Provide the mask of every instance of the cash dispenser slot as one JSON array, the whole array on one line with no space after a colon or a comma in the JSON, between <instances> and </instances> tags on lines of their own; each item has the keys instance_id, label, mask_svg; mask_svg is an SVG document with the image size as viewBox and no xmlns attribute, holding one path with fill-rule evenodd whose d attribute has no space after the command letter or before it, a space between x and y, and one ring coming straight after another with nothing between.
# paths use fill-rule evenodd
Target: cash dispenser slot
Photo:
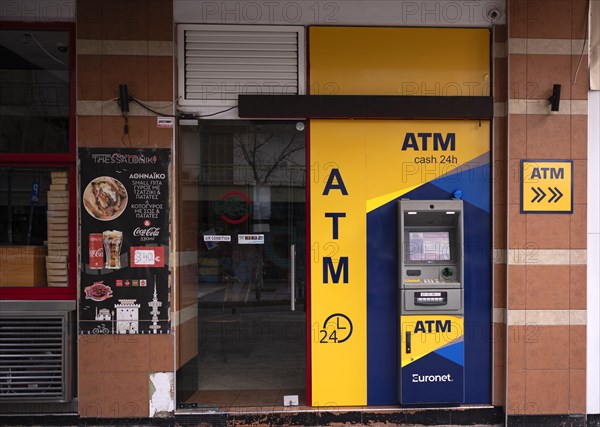
<instances>
[{"instance_id":1,"label":"cash dispenser slot","mask_svg":"<svg viewBox=\"0 0 600 427\"><path fill-rule=\"evenodd\" d=\"M462 314L463 306L462 289L448 289L444 290L438 289L430 289L422 290L408 289L401 292L401 298L403 301L401 309L404 313L413 315L418 313L427 314Z\"/></svg>"},{"instance_id":2,"label":"cash dispenser slot","mask_svg":"<svg viewBox=\"0 0 600 427\"><path fill-rule=\"evenodd\" d=\"M414 306L443 306L447 304L447 292L415 292L414 297Z\"/></svg>"}]
</instances>

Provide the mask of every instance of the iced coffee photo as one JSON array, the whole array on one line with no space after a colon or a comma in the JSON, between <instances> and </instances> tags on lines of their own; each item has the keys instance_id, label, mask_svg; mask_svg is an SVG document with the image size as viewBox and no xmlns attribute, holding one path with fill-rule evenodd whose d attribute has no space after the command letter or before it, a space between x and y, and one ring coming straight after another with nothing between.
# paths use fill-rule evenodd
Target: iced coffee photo
<instances>
[{"instance_id":1,"label":"iced coffee photo","mask_svg":"<svg viewBox=\"0 0 600 427\"><path fill-rule=\"evenodd\" d=\"M102 233L104 250L105 256L105 268L110 269L120 269L121 267L120 257L121 249L123 238L123 234L121 231L113 230L107 230Z\"/></svg>"}]
</instances>

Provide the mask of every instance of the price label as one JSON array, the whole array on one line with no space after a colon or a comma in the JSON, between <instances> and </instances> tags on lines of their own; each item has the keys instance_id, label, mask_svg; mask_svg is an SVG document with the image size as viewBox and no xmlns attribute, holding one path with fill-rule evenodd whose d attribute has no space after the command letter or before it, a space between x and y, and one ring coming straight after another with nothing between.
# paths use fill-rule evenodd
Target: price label
<instances>
[{"instance_id":1,"label":"price label","mask_svg":"<svg viewBox=\"0 0 600 427\"><path fill-rule=\"evenodd\" d=\"M130 266L133 267L143 268L144 267L164 267L164 247L160 246L156 247L130 247Z\"/></svg>"},{"instance_id":2,"label":"price label","mask_svg":"<svg viewBox=\"0 0 600 427\"><path fill-rule=\"evenodd\" d=\"M155 255L154 250L136 250L134 254L134 264L137 265L154 265L155 261Z\"/></svg>"}]
</instances>

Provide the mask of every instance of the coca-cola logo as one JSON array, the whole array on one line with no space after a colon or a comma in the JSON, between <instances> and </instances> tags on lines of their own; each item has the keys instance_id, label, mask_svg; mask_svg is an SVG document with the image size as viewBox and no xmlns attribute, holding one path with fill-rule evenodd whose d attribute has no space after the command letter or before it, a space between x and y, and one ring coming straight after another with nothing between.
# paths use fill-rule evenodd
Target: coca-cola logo
<instances>
[{"instance_id":1,"label":"coca-cola logo","mask_svg":"<svg viewBox=\"0 0 600 427\"><path fill-rule=\"evenodd\" d=\"M89 250L90 257L103 257L104 252L102 247L100 247L98 248Z\"/></svg>"},{"instance_id":2,"label":"coca-cola logo","mask_svg":"<svg viewBox=\"0 0 600 427\"><path fill-rule=\"evenodd\" d=\"M133 236L138 237L158 237L160 233L160 227L153 227L145 228L137 227L133 232Z\"/></svg>"}]
</instances>

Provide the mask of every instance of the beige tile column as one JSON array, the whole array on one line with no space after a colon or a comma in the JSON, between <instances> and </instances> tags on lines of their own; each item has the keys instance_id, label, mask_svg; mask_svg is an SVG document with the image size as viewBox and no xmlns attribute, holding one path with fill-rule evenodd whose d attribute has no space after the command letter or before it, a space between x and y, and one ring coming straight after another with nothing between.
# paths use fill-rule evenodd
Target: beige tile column
<instances>
[{"instance_id":1,"label":"beige tile column","mask_svg":"<svg viewBox=\"0 0 600 427\"><path fill-rule=\"evenodd\" d=\"M508 23L508 163L507 340L507 397L506 410L508 415L585 414L585 338L586 300L585 296L586 228L587 67L587 59L584 55L586 0L510 0ZM574 214L524 214L520 212L520 163L522 159L543 160L572 159L574 164ZM562 84L560 111L550 112L549 98L554 84Z\"/></svg>"}]
</instances>

